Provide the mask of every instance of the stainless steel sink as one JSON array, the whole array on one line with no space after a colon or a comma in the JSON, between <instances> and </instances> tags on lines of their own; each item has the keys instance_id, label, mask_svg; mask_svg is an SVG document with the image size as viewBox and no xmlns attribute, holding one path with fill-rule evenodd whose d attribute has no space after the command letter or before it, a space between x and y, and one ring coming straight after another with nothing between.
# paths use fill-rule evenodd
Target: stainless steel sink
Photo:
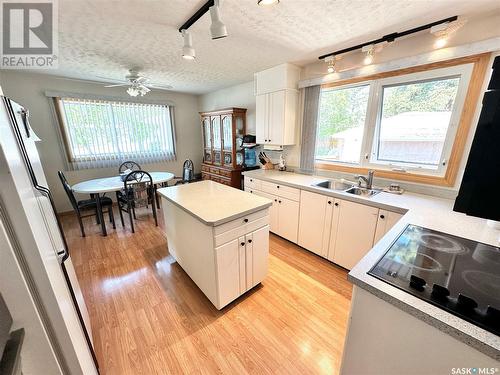
<instances>
[{"instance_id":1,"label":"stainless steel sink","mask_svg":"<svg viewBox=\"0 0 500 375\"><path fill-rule=\"evenodd\" d=\"M357 195L365 197L370 197L379 193L380 191L381 190L369 189L358 187L352 187L344 191L347 193Z\"/></svg>"},{"instance_id":2,"label":"stainless steel sink","mask_svg":"<svg viewBox=\"0 0 500 375\"><path fill-rule=\"evenodd\" d=\"M344 191L353 187L353 184L342 181L336 180L328 180L313 184L313 186L320 187L333 190Z\"/></svg>"}]
</instances>

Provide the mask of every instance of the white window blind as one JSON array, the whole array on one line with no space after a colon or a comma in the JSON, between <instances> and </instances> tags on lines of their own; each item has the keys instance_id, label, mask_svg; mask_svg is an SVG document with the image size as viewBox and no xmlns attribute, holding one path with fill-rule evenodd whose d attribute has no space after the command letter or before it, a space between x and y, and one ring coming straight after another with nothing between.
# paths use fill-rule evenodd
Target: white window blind
<instances>
[{"instance_id":1,"label":"white window blind","mask_svg":"<svg viewBox=\"0 0 500 375\"><path fill-rule=\"evenodd\" d=\"M173 118L170 106L165 105L73 98L57 98L57 107L60 117L62 131L70 169L104 168L119 165L122 161L130 160L140 163L148 163L175 160L175 144Z\"/></svg>"}]
</instances>

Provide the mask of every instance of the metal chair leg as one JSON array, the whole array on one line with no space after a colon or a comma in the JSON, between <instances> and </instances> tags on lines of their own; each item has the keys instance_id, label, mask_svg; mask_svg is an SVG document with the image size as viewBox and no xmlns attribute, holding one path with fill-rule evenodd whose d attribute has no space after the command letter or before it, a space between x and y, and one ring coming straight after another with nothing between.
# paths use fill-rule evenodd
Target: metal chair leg
<instances>
[{"instance_id":1,"label":"metal chair leg","mask_svg":"<svg viewBox=\"0 0 500 375\"><path fill-rule=\"evenodd\" d=\"M86 237L85 233L82 219L80 215L80 213L81 212L77 211L77 216L79 223L79 224L81 231L82 237Z\"/></svg>"},{"instance_id":2,"label":"metal chair leg","mask_svg":"<svg viewBox=\"0 0 500 375\"><path fill-rule=\"evenodd\" d=\"M116 194L117 203L120 217L120 218L122 225L122 227L125 227L123 215L122 211L122 207L120 203L118 191Z\"/></svg>"},{"instance_id":3,"label":"metal chair leg","mask_svg":"<svg viewBox=\"0 0 500 375\"><path fill-rule=\"evenodd\" d=\"M153 196L152 203L152 209L155 222L155 225L158 226L157 214L156 209L155 200Z\"/></svg>"},{"instance_id":4,"label":"metal chair leg","mask_svg":"<svg viewBox=\"0 0 500 375\"><path fill-rule=\"evenodd\" d=\"M110 205L108 211L109 209L109 213L110 219L114 230L115 228L116 230L116 225L114 217L113 207L114 206Z\"/></svg>"},{"instance_id":5,"label":"metal chair leg","mask_svg":"<svg viewBox=\"0 0 500 375\"><path fill-rule=\"evenodd\" d=\"M132 208L130 200L127 201L128 210L130 221L131 228L133 233L135 233L133 220L133 213L132 215L133 208ZM134 215L135 217L135 213L134 211Z\"/></svg>"}]
</instances>

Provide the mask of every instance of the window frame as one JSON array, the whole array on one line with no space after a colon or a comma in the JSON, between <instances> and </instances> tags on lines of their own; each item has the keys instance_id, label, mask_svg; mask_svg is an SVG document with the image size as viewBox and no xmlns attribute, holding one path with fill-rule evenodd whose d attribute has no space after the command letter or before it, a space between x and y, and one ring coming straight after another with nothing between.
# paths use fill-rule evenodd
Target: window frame
<instances>
[{"instance_id":1,"label":"window frame","mask_svg":"<svg viewBox=\"0 0 500 375\"><path fill-rule=\"evenodd\" d=\"M82 157L77 157L74 153L69 136L69 125L65 113L63 101L66 100L86 101L90 100L100 102L107 104L119 103L149 106L147 105L158 106L163 106L167 108L171 129L165 132L171 134L172 150L164 150L163 152L172 154L174 161L176 157L176 139L174 118L173 111L173 107L170 103L156 102L135 102L119 98L109 97L88 96L74 95L70 94L68 95L62 95L52 96L56 119L57 119L59 134L61 138L65 154L69 169L75 169L71 164L88 162L92 160L104 162L106 164L99 167L95 166L83 167L83 169L89 169L104 167L102 168L118 165L122 160L120 159L129 157L126 153L122 154L108 154L97 157L98 156L90 157L86 156ZM161 159L161 155L153 155L151 159ZM133 158L137 157L133 152L130 157ZM147 163L148 161L142 160L141 163ZM81 167L76 169L82 169Z\"/></svg>"},{"instance_id":2,"label":"window frame","mask_svg":"<svg viewBox=\"0 0 500 375\"><path fill-rule=\"evenodd\" d=\"M364 122L363 137L359 158L363 155L363 151L365 147L366 134L368 123L372 92L373 88L372 81L365 81L361 82L355 83L338 86L331 88L326 88L333 90L331 91L338 90L347 89L364 86L368 86L369 91L368 94L367 106L365 118ZM315 154L315 162L320 161L326 163L338 164L347 166L352 165L360 165L357 163L353 163L346 161L334 161L326 159L318 158L317 159ZM320 117L319 109L320 109L318 104L318 121ZM318 139L315 140L317 145ZM321 91L320 93L320 101L321 99Z\"/></svg>"},{"instance_id":3,"label":"window frame","mask_svg":"<svg viewBox=\"0 0 500 375\"><path fill-rule=\"evenodd\" d=\"M322 89L334 87L344 87L370 84L369 100L363 136L363 142L359 163L354 164L342 162L328 161L315 158L315 165L317 169L323 169L354 173L365 173L371 169L376 170L379 177L445 186L453 186L455 182L467 137L479 98L490 57L490 53L477 55L418 66L390 72L379 73L364 77L359 77L322 85ZM446 136L445 144L442 151L441 160L446 159L445 165L440 164L436 170L408 165L398 165L387 163L374 162L372 158L376 139L376 133L380 128L380 119L382 108L382 89L386 85L416 82L460 75L460 80Z\"/></svg>"}]
</instances>

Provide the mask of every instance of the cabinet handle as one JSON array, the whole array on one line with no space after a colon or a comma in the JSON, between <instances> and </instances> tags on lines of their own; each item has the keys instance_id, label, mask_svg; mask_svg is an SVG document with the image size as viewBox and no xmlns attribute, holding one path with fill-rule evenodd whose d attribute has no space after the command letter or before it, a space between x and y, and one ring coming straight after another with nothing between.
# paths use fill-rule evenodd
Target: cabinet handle
<instances>
[{"instance_id":1,"label":"cabinet handle","mask_svg":"<svg viewBox=\"0 0 500 375\"><path fill-rule=\"evenodd\" d=\"M242 221L246 223L248 222L248 219L246 218Z\"/></svg>"},{"instance_id":2,"label":"cabinet handle","mask_svg":"<svg viewBox=\"0 0 500 375\"><path fill-rule=\"evenodd\" d=\"M275 202L277 202L277 199L274 199Z\"/></svg>"},{"instance_id":3,"label":"cabinet handle","mask_svg":"<svg viewBox=\"0 0 500 375\"><path fill-rule=\"evenodd\" d=\"M245 246L245 242L241 242L241 246Z\"/></svg>"},{"instance_id":4,"label":"cabinet handle","mask_svg":"<svg viewBox=\"0 0 500 375\"><path fill-rule=\"evenodd\" d=\"M250 193L253 193L252 189L251 191L250 189Z\"/></svg>"},{"instance_id":5,"label":"cabinet handle","mask_svg":"<svg viewBox=\"0 0 500 375\"><path fill-rule=\"evenodd\" d=\"M277 186L278 190L280 187L278 184Z\"/></svg>"},{"instance_id":6,"label":"cabinet handle","mask_svg":"<svg viewBox=\"0 0 500 375\"><path fill-rule=\"evenodd\" d=\"M381 220L382 219L385 219L385 215L380 215Z\"/></svg>"},{"instance_id":7,"label":"cabinet handle","mask_svg":"<svg viewBox=\"0 0 500 375\"><path fill-rule=\"evenodd\" d=\"M253 182L253 179L250 179L250 182Z\"/></svg>"},{"instance_id":8,"label":"cabinet handle","mask_svg":"<svg viewBox=\"0 0 500 375\"><path fill-rule=\"evenodd\" d=\"M339 206L339 203L337 202L333 204L337 207Z\"/></svg>"},{"instance_id":9,"label":"cabinet handle","mask_svg":"<svg viewBox=\"0 0 500 375\"><path fill-rule=\"evenodd\" d=\"M246 242L251 243L252 243L252 240L250 239Z\"/></svg>"},{"instance_id":10,"label":"cabinet handle","mask_svg":"<svg viewBox=\"0 0 500 375\"><path fill-rule=\"evenodd\" d=\"M329 202L327 203L331 205L332 203L332 201L327 201Z\"/></svg>"},{"instance_id":11,"label":"cabinet handle","mask_svg":"<svg viewBox=\"0 0 500 375\"><path fill-rule=\"evenodd\" d=\"M280 200L277 202L281 204L283 202Z\"/></svg>"}]
</instances>

